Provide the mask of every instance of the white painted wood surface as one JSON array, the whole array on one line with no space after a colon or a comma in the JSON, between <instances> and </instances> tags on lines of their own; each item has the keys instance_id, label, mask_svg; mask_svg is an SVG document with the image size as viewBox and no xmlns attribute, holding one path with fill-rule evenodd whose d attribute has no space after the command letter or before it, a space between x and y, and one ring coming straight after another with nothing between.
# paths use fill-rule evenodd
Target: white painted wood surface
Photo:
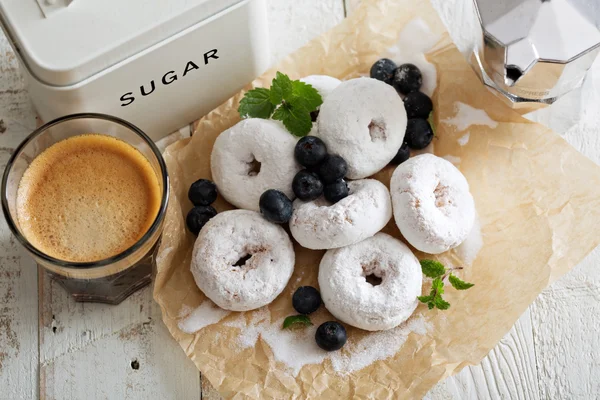
<instances>
[{"instance_id":1,"label":"white painted wood surface","mask_svg":"<svg viewBox=\"0 0 600 400\"><path fill-rule=\"evenodd\" d=\"M149 288L138 292L117 307L93 304L76 304L36 266L9 234L5 221L0 219L0 399L182 399L219 398L218 394L202 380L199 373L171 338L160 320L160 309L153 303ZM587 259L542 294L500 343L478 366L469 367L438 385L427 395L427 399L596 399L600 393L600 324L596 317L600 311L600 249L596 249ZM303 0L269 0L272 57L274 62L337 23L357 5L357 0ZM0 33L0 168L4 168L11 151L36 125L35 115L30 107L16 60L4 37ZM536 119L563 133L567 140L593 160L600 162L600 63L597 62L582 92L565 102L565 108L580 101L585 107L578 125L566 131L572 117L570 113L539 114ZM469 27L468 0L432 0L461 50ZM190 128L183 128L175 137L189 136Z\"/></svg>"}]
</instances>

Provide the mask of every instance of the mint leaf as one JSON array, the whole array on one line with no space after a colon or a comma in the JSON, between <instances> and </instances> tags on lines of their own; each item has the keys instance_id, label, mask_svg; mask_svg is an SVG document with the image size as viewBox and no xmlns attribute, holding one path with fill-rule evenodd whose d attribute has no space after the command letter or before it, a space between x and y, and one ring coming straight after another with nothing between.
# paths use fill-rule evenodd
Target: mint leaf
<instances>
[{"instance_id":1,"label":"mint leaf","mask_svg":"<svg viewBox=\"0 0 600 400\"><path fill-rule=\"evenodd\" d=\"M292 96L284 98L286 102L290 104L294 107L302 107L306 109L309 113L317 109L323 102L322 98L318 91L310 85L305 83L297 80L292 82Z\"/></svg>"},{"instance_id":2,"label":"mint leaf","mask_svg":"<svg viewBox=\"0 0 600 400\"><path fill-rule=\"evenodd\" d=\"M428 304L428 308L429 310L433 309L435 305L434 304L433 302L429 302Z\"/></svg>"},{"instance_id":3,"label":"mint leaf","mask_svg":"<svg viewBox=\"0 0 600 400\"><path fill-rule=\"evenodd\" d=\"M421 260L420 262L422 269L423 274L428 277L432 278L436 278L441 276L445 274L446 270L444 266L440 262L433 260Z\"/></svg>"},{"instance_id":4,"label":"mint leaf","mask_svg":"<svg viewBox=\"0 0 600 400\"><path fill-rule=\"evenodd\" d=\"M283 104L278 108L276 110L272 117L273 119L282 121L284 125L293 135L302 137L307 135L311 131L312 125L312 121L309 113L303 107L297 108L287 104Z\"/></svg>"},{"instance_id":5,"label":"mint leaf","mask_svg":"<svg viewBox=\"0 0 600 400\"><path fill-rule=\"evenodd\" d=\"M275 107L270 100L270 90L265 88L255 88L255 89L248 91L244 96L240 103L238 110L239 113L242 118L249 118L247 117L268 119L274 111Z\"/></svg>"},{"instance_id":6,"label":"mint leaf","mask_svg":"<svg viewBox=\"0 0 600 400\"><path fill-rule=\"evenodd\" d=\"M286 317L283 323L283 329L289 329L297 327L304 327L313 325L309 318L305 315L296 315L294 316L290 316Z\"/></svg>"},{"instance_id":7,"label":"mint leaf","mask_svg":"<svg viewBox=\"0 0 600 400\"><path fill-rule=\"evenodd\" d=\"M428 303L434 300L432 295L429 296L419 296L417 297L420 302L424 303Z\"/></svg>"},{"instance_id":8,"label":"mint leaf","mask_svg":"<svg viewBox=\"0 0 600 400\"><path fill-rule=\"evenodd\" d=\"M474 286L474 284L463 281L457 277L452 274L450 274L449 279L449 281L454 288L458 290L466 290Z\"/></svg>"},{"instance_id":9,"label":"mint leaf","mask_svg":"<svg viewBox=\"0 0 600 400\"><path fill-rule=\"evenodd\" d=\"M272 82L271 90L270 95L270 99L271 103L275 106L292 97L293 93L293 89L292 82L288 76L280 72L277 72L275 77Z\"/></svg>"},{"instance_id":10,"label":"mint leaf","mask_svg":"<svg viewBox=\"0 0 600 400\"><path fill-rule=\"evenodd\" d=\"M447 310L450 306L450 304L444 300L443 300L441 296L439 296L434 299L433 303L435 306L437 308L441 310Z\"/></svg>"}]
</instances>

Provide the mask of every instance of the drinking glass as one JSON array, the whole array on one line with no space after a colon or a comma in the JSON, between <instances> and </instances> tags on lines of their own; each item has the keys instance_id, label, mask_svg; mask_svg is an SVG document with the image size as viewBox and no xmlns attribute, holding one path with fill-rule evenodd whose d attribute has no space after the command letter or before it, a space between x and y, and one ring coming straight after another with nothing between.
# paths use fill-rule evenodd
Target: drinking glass
<instances>
[{"instance_id":1,"label":"drinking glass","mask_svg":"<svg viewBox=\"0 0 600 400\"><path fill-rule=\"evenodd\" d=\"M161 233L169 195L169 182L166 166L158 149L150 138L137 127L121 119L103 114L83 113L62 117L43 125L27 137L14 152L7 165L2 180L1 196L2 209L8 225L14 235L32 257L65 289L79 302L95 302L118 304L134 292L150 283L154 267L154 256ZM98 133L115 137L133 146L143 154L149 162L157 176L161 192L161 202L158 214L147 232L132 246L120 253L102 260L90 262L71 262L57 259L41 251L32 245L22 233L18 223L16 206L17 192L21 178L28 167L37 156L55 143L68 138L87 133Z\"/></svg>"}]
</instances>

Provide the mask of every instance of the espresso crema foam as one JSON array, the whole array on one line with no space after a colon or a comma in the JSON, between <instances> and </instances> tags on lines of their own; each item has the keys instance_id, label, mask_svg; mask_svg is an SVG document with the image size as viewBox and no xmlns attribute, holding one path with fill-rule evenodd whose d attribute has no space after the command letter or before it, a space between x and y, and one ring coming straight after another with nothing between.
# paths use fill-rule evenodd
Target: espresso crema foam
<instances>
[{"instance_id":1,"label":"espresso crema foam","mask_svg":"<svg viewBox=\"0 0 600 400\"><path fill-rule=\"evenodd\" d=\"M162 193L157 176L148 160L134 147L116 138L100 134L86 134L69 138L53 145L36 157L24 174L19 185L17 199L17 218L22 233L37 249L57 259L75 262L88 262L101 260L118 254L130 247L146 233L154 221L159 211Z\"/></svg>"}]
</instances>

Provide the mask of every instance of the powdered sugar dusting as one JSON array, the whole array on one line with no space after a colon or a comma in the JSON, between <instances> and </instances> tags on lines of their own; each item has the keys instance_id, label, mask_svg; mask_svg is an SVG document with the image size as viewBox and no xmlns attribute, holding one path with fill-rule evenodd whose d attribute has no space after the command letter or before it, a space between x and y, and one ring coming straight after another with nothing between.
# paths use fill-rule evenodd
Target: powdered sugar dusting
<instances>
[{"instance_id":1,"label":"powdered sugar dusting","mask_svg":"<svg viewBox=\"0 0 600 400\"><path fill-rule=\"evenodd\" d=\"M391 59L398 64L411 63L415 65L421 70L423 77L423 85L421 90L431 97L437 85L437 74L435 66L427 61L425 54L439 41L440 37L433 33L425 21L419 18L415 18L407 24L400 34L398 42L388 50L385 56Z\"/></svg>"},{"instance_id":2,"label":"powdered sugar dusting","mask_svg":"<svg viewBox=\"0 0 600 400\"><path fill-rule=\"evenodd\" d=\"M241 348L247 348L255 345L261 330L270 323L270 312L264 307L251 313L251 320L247 323L245 319L245 313L241 313L238 318L228 321L223 324L226 326L233 327L241 329L237 340L238 344Z\"/></svg>"},{"instance_id":3,"label":"powdered sugar dusting","mask_svg":"<svg viewBox=\"0 0 600 400\"><path fill-rule=\"evenodd\" d=\"M441 158L443 158L450 162L454 165L456 166L460 165L461 159L462 158L450 155L446 155Z\"/></svg>"},{"instance_id":4,"label":"powdered sugar dusting","mask_svg":"<svg viewBox=\"0 0 600 400\"><path fill-rule=\"evenodd\" d=\"M470 137L470 133L468 131L467 133L458 139L458 141L459 145L464 146L469 142Z\"/></svg>"},{"instance_id":5,"label":"powdered sugar dusting","mask_svg":"<svg viewBox=\"0 0 600 400\"><path fill-rule=\"evenodd\" d=\"M444 123L455 126L458 131L463 131L473 125L484 125L493 129L497 127L498 123L490 118L488 114L484 110L475 108L467 104L460 102L455 102L455 116L441 121Z\"/></svg>"},{"instance_id":6,"label":"powdered sugar dusting","mask_svg":"<svg viewBox=\"0 0 600 400\"><path fill-rule=\"evenodd\" d=\"M241 313L238 318L228 321L224 325L240 329L236 345L242 349L255 346L259 338L265 341L271 349L275 360L284 364L290 374L295 377L305 365L320 364L329 358L335 371L340 374L345 374L360 370L379 360L383 360L393 356L399 351L411 332L421 335L425 335L431 327L422 316L414 316L406 322L395 328L386 331L374 332L355 342L350 334L347 344L340 352L326 352L318 347L314 339L317 327L328 319L328 315L322 311L310 316L314 325L303 329L293 330L282 330L283 318L272 322L268 310L264 308L252 313L251 321L246 321L246 313Z\"/></svg>"},{"instance_id":7,"label":"powdered sugar dusting","mask_svg":"<svg viewBox=\"0 0 600 400\"><path fill-rule=\"evenodd\" d=\"M330 358L334 369L339 373L350 373L364 368L376 361L386 359L395 355L402 347L411 332L421 335L426 334L430 326L421 315L410 319L404 323L397 327L389 330L370 333L357 342L348 342L343 350L332 354Z\"/></svg>"},{"instance_id":8,"label":"powdered sugar dusting","mask_svg":"<svg viewBox=\"0 0 600 400\"><path fill-rule=\"evenodd\" d=\"M215 306L210 300L206 300L192 312L190 307L184 305L180 312L180 316L185 316L185 318L179 322L178 326L180 330L186 333L192 334L207 326L217 323L230 313L227 311Z\"/></svg>"}]
</instances>

